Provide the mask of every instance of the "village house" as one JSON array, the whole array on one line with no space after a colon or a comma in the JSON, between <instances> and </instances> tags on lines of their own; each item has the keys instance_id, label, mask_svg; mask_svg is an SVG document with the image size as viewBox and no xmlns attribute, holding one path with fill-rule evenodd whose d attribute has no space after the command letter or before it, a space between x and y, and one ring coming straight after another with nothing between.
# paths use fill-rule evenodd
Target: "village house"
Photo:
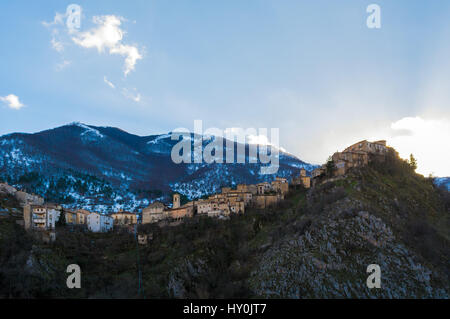
<instances>
[{"instance_id":1,"label":"village house","mask_svg":"<svg viewBox=\"0 0 450 319\"><path fill-rule=\"evenodd\" d=\"M76 215L76 223L79 225L86 225L87 223L87 218L90 214L92 212L82 209L80 209L75 211Z\"/></svg>"},{"instance_id":2,"label":"village house","mask_svg":"<svg viewBox=\"0 0 450 319\"><path fill-rule=\"evenodd\" d=\"M77 216L76 212L73 212L69 210L63 210L65 218L65 221L67 225L76 225L77 223Z\"/></svg>"},{"instance_id":3,"label":"village house","mask_svg":"<svg viewBox=\"0 0 450 319\"><path fill-rule=\"evenodd\" d=\"M134 225L138 223L137 216L137 214L136 213L120 211L120 212L112 214L111 216L114 220L114 224L117 225L124 225L122 226L130 225Z\"/></svg>"},{"instance_id":4,"label":"village house","mask_svg":"<svg viewBox=\"0 0 450 319\"><path fill-rule=\"evenodd\" d=\"M91 214L89 211L81 209L74 211L69 210L67 209L63 209L66 224L69 225L86 225L87 223L87 216Z\"/></svg>"},{"instance_id":5,"label":"village house","mask_svg":"<svg viewBox=\"0 0 450 319\"><path fill-rule=\"evenodd\" d=\"M168 212L168 215L170 219L175 220L180 220L184 218L189 218L194 216L194 206L192 205L185 205L174 209L170 209Z\"/></svg>"},{"instance_id":6,"label":"village house","mask_svg":"<svg viewBox=\"0 0 450 319\"><path fill-rule=\"evenodd\" d=\"M310 177L306 175L306 171L303 167L300 171L300 175L298 177L294 177L292 181L292 184L295 185L302 185L304 188L309 189L311 186L311 179Z\"/></svg>"},{"instance_id":7,"label":"village house","mask_svg":"<svg viewBox=\"0 0 450 319\"><path fill-rule=\"evenodd\" d=\"M244 214L245 212L245 202L242 200L237 200L234 202L229 202L229 208L230 214Z\"/></svg>"},{"instance_id":8,"label":"village house","mask_svg":"<svg viewBox=\"0 0 450 319\"><path fill-rule=\"evenodd\" d=\"M197 203L197 214L201 215L206 214L207 214L212 211L212 204L210 200L199 200Z\"/></svg>"},{"instance_id":9,"label":"village house","mask_svg":"<svg viewBox=\"0 0 450 319\"><path fill-rule=\"evenodd\" d=\"M288 180L284 178L276 177L275 181L272 182L271 185L272 190L278 194L280 194L283 199L288 194L289 190L289 185Z\"/></svg>"},{"instance_id":10,"label":"village house","mask_svg":"<svg viewBox=\"0 0 450 319\"><path fill-rule=\"evenodd\" d=\"M107 232L112 230L113 228L114 220L112 217L93 212L87 216L87 225L88 229L92 232Z\"/></svg>"},{"instance_id":11,"label":"village house","mask_svg":"<svg viewBox=\"0 0 450 319\"><path fill-rule=\"evenodd\" d=\"M29 205L29 204L24 207L24 225L26 230L40 230L44 231L49 230L55 230L55 225L59 218L60 212L52 208L45 205Z\"/></svg>"}]
</instances>

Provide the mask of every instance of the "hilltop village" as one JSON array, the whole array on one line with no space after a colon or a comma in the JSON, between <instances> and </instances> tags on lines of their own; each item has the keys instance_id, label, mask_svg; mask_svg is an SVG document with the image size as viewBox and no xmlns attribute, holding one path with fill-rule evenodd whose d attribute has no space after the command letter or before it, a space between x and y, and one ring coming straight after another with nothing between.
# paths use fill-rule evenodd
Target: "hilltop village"
<instances>
[{"instance_id":1,"label":"hilltop village","mask_svg":"<svg viewBox=\"0 0 450 319\"><path fill-rule=\"evenodd\" d=\"M46 241L50 242L56 239L56 226L58 222L70 226L80 226L92 232L109 232L115 227L127 228L131 232L135 232L138 224L148 224L166 222L180 222L186 218L191 218L196 215L225 219L234 214L245 214L246 208L264 209L278 204L284 199L289 192L290 187L301 187L308 189L331 178L336 178L345 175L349 169L367 165L373 156L383 158L387 151L386 141L369 142L365 140L346 148L343 152L338 152L333 155L328 163L314 170L309 178L305 169L301 169L299 174L290 181L284 178L277 177L274 181L248 185L244 184L239 185L234 189L227 187L222 188L221 193L212 195L205 199L194 200L182 205L180 194L174 194L171 208L161 202L154 202L142 210L141 214L142 218L138 218L139 213L121 211L110 215L106 215L81 209L74 211L68 210L59 204L45 203L43 198L33 194L28 194L4 183L0 184L0 193L6 193L16 198L23 208L23 225L27 231L32 231ZM148 239L139 237L139 241L144 244Z\"/></svg>"}]
</instances>

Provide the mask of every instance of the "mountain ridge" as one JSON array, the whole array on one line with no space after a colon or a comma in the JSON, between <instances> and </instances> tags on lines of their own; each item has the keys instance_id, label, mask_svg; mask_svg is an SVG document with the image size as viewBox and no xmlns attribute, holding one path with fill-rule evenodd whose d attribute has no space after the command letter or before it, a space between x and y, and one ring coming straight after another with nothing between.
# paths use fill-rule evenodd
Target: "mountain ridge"
<instances>
[{"instance_id":1,"label":"mountain ridge","mask_svg":"<svg viewBox=\"0 0 450 319\"><path fill-rule=\"evenodd\" d=\"M273 180L275 175L263 175L259 173L262 163L249 164L249 148L254 146L246 144L246 164L208 164L204 163L176 164L170 158L172 147L179 141L172 141L170 132L165 134L142 136L129 133L119 128L94 126L76 122L62 126L34 133L12 133L0 137L0 178L11 184L22 188L29 189L51 201L58 201L70 207L81 207L100 211L124 209L131 210L142 208L154 200L167 199L171 192L178 192L190 198L201 197L218 191L221 186L243 183L254 183ZM303 167L309 172L317 166L303 162L291 154L279 152L280 167L277 176L292 178ZM226 154L226 144L223 152Z\"/></svg>"}]
</instances>

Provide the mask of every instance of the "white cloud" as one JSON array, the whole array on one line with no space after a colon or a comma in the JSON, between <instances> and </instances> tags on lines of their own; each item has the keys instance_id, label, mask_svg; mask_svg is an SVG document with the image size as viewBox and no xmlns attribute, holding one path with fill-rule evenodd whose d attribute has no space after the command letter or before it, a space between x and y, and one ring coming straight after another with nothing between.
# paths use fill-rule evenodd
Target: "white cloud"
<instances>
[{"instance_id":1,"label":"white cloud","mask_svg":"<svg viewBox=\"0 0 450 319\"><path fill-rule=\"evenodd\" d=\"M119 55L125 58L124 65L124 73L126 77L132 71L134 71L138 60L143 58L141 53L137 46L123 43L123 40L126 33L121 27L122 23L126 19L113 15L104 15L102 16L93 16L93 22L97 26L85 32L79 32L74 29L65 28L66 34L75 44L85 48L96 48L99 53L108 53L112 55ZM69 15L57 12L52 22L42 22L43 25L51 30L52 34L51 45L53 49L60 53L62 52L67 44L60 40L62 36L59 31L65 27L64 19Z\"/></svg>"},{"instance_id":2,"label":"white cloud","mask_svg":"<svg viewBox=\"0 0 450 319\"><path fill-rule=\"evenodd\" d=\"M106 76L104 76L104 82L109 86L114 89L115 89L115 85L111 82L108 80Z\"/></svg>"},{"instance_id":3,"label":"white cloud","mask_svg":"<svg viewBox=\"0 0 450 319\"><path fill-rule=\"evenodd\" d=\"M53 49L54 49L58 52L62 52L64 50L64 46L62 42L59 41L58 42L54 36L51 40L51 44Z\"/></svg>"},{"instance_id":4,"label":"white cloud","mask_svg":"<svg viewBox=\"0 0 450 319\"><path fill-rule=\"evenodd\" d=\"M139 51L136 47L128 45L121 45L119 46L111 49L110 52L112 54L119 54L123 56L126 56L125 63L125 70L124 72L127 76L129 72L133 71L138 60L142 59L142 55L139 52Z\"/></svg>"},{"instance_id":5,"label":"white cloud","mask_svg":"<svg viewBox=\"0 0 450 319\"><path fill-rule=\"evenodd\" d=\"M54 20L51 22L47 22L43 21L42 24L43 25L48 28L52 30L52 38L50 42L53 49L60 53L64 50L64 46L62 42L56 39L59 33L58 29L56 29L57 26L64 25L64 19L66 16L66 14L62 14L57 12L55 15Z\"/></svg>"},{"instance_id":6,"label":"white cloud","mask_svg":"<svg viewBox=\"0 0 450 319\"><path fill-rule=\"evenodd\" d=\"M439 119L423 119L420 117L407 117L391 124L391 129L395 132L387 142L397 150L402 158L409 158L410 153L414 155L418 161L418 172L426 176L431 173L437 176L450 176L450 167L448 163L450 156L450 148L448 147L450 136L450 120L445 118Z\"/></svg>"},{"instance_id":7,"label":"white cloud","mask_svg":"<svg viewBox=\"0 0 450 319\"><path fill-rule=\"evenodd\" d=\"M47 22L43 21L42 24L46 27L50 27L58 25L62 25L64 24L64 20L63 20L66 16L66 14L63 14L56 12L54 19L52 22Z\"/></svg>"},{"instance_id":8,"label":"white cloud","mask_svg":"<svg viewBox=\"0 0 450 319\"><path fill-rule=\"evenodd\" d=\"M269 146L274 147L284 152L286 152L286 150L278 145L272 143L266 135L249 135L246 137L248 141L248 144L258 145L265 146Z\"/></svg>"},{"instance_id":9,"label":"white cloud","mask_svg":"<svg viewBox=\"0 0 450 319\"><path fill-rule=\"evenodd\" d=\"M135 67L138 60L143 59L137 47L124 44L122 42L125 32L120 28L123 18L112 15L107 15L105 16L96 16L93 18L93 22L98 25L97 27L85 32L78 33L72 39L76 44L85 48L96 48L99 53L102 53L108 50L109 54L117 54L125 57L125 61L124 74L127 75L136 68Z\"/></svg>"},{"instance_id":10,"label":"white cloud","mask_svg":"<svg viewBox=\"0 0 450 319\"><path fill-rule=\"evenodd\" d=\"M11 94L9 95L4 97L0 97L0 101L1 101L7 104L10 108L18 110L25 106L21 103L18 96L14 95L15 94Z\"/></svg>"},{"instance_id":11,"label":"white cloud","mask_svg":"<svg viewBox=\"0 0 450 319\"><path fill-rule=\"evenodd\" d=\"M56 66L56 70L59 71L61 71L71 65L72 62L67 60L63 60L62 62L57 64Z\"/></svg>"},{"instance_id":12,"label":"white cloud","mask_svg":"<svg viewBox=\"0 0 450 319\"><path fill-rule=\"evenodd\" d=\"M136 89L133 89L133 92L129 92L131 91L125 88L122 90L122 94L127 98L132 100L137 103L141 101L141 96L137 91Z\"/></svg>"}]
</instances>

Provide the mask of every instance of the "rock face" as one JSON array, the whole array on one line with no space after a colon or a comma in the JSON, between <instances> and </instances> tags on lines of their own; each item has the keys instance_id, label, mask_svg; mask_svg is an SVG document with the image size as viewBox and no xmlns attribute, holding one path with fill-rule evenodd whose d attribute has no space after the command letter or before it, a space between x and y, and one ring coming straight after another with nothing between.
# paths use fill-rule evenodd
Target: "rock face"
<instances>
[{"instance_id":1,"label":"rock face","mask_svg":"<svg viewBox=\"0 0 450 319\"><path fill-rule=\"evenodd\" d=\"M254 273L250 281L256 295L268 298L410 298L448 298L448 291L439 286L440 282L433 270L421 263L411 251L398 241L392 230L382 220L367 212L361 211L352 216L345 216L345 214L329 214L326 219L316 223L302 235L287 238L266 252L262 258L259 267ZM382 289L368 289L366 283L367 275L366 270L370 264L378 264L381 268L381 281Z\"/></svg>"},{"instance_id":2,"label":"rock face","mask_svg":"<svg viewBox=\"0 0 450 319\"><path fill-rule=\"evenodd\" d=\"M448 222L450 202L449 193L435 186L432 179L416 174L409 164L399 158L394 151L390 151L386 160L382 162L374 162L366 167L352 170L340 179L326 180L309 191L304 202L297 209L300 216L298 222L308 226L273 243L272 247L263 254L249 281L251 287L256 296L273 298L449 298L450 286L450 226ZM367 267L374 264L379 265L381 272L381 289L368 289L367 284Z\"/></svg>"}]
</instances>

